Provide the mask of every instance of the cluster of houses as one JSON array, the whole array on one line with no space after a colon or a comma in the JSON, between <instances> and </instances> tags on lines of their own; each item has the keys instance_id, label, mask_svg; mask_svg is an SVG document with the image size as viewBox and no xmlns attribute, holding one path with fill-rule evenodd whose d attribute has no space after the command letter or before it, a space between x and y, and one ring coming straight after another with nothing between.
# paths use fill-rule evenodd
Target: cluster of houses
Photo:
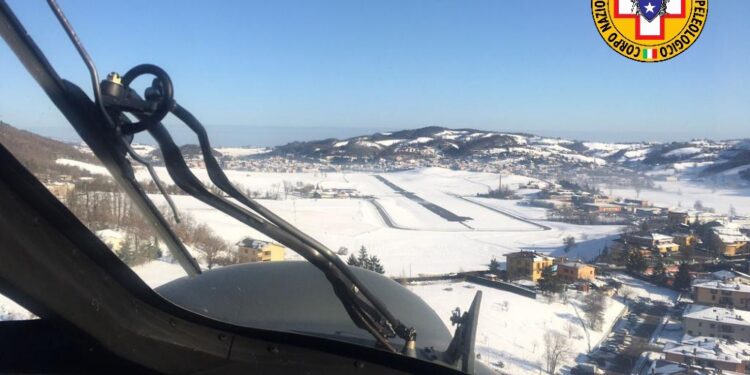
<instances>
[{"instance_id":1,"label":"cluster of houses","mask_svg":"<svg viewBox=\"0 0 750 375\"><path fill-rule=\"evenodd\" d=\"M64 202L67 198L68 194L75 189L75 184L72 182L61 180L59 181L55 181L45 182L44 185L57 199Z\"/></svg>"},{"instance_id":2,"label":"cluster of houses","mask_svg":"<svg viewBox=\"0 0 750 375\"><path fill-rule=\"evenodd\" d=\"M536 198L530 201L532 205L541 207L558 209L565 207L571 207L579 210L583 212L608 213L636 213L643 216L662 213L661 208L653 207L648 201L639 199L626 199L618 201L606 195L577 189L566 189L562 188L557 184L553 184L548 188L540 191Z\"/></svg>"},{"instance_id":3,"label":"cluster of houses","mask_svg":"<svg viewBox=\"0 0 750 375\"><path fill-rule=\"evenodd\" d=\"M263 262L274 261L283 261L285 258L285 247L279 243L259 240L247 237L236 244L237 248L237 263Z\"/></svg>"},{"instance_id":4,"label":"cluster of houses","mask_svg":"<svg viewBox=\"0 0 750 375\"><path fill-rule=\"evenodd\" d=\"M647 370L647 374L666 375L699 374L750 374L750 276L736 272L726 271L717 271L707 277L695 280L692 289L693 304L687 305L682 314L682 338L674 342L667 343L662 351L664 355L660 359L653 361Z\"/></svg>"},{"instance_id":5,"label":"cluster of houses","mask_svg":"<svg viewBox=\"0 0 750 375\"><path fill-rule=\"evenodd\" d=\"M550 219L565 222L592 224L621 224L630 221L667 215L668 210L660 207L654 207L649 201L641 199L625 199L617 200L604 194L576 189L565 189L556 184L552 184L546 189L540 191L534 199L529 200L529 205L551 209Z\"/></svg>"},{"instance_id":6,"label":"cluster of houses","mask_svg":"<svg viewBox=\"0 0 750 375\"><path fill-rule=\"evenodd\" d=\"M577 287L587 290L589 283L595 280L596 276L596 271L594 266L578 261L572 261L563 257L554 257L531 251L520 251L506 254L506 276L509 281L517 282L523 284L529 281L532 285L537 283L543 276L545 269L554 274L567 284L576 284Z\"/></svg>"},{"instance_id":7,"label":"cluster of houses","mask_svg":"<svg viewBox=\"0 0 750 375\"><path fill-rule=\"evenodd\" d=\"M720 374L746 374L750 360L750 345L744 342L735 342L731 344L726 340L707 337L696 337L683 340L680 344L664 349L665 359L653 362L649 374L660 375Z\"/></svg>"},{"instance_id":8,"label":"cluster of houses","mask_svg":"<svg viewBox=\"0 0 750 375\"><path fill-rule=\"evenodd\" d=\"M356 198L363 197L358 190L353 188L340 188L336 187L326 188L318 186L308 194L308 197L318 199L335 199Z\"/></svg>"},{"instance_id":9,"label":"cluster of houses","mask_svg":"<svg viewBox=\"0 0 750 375\"><path fill-rule=\"evenodd\" d=\"M680 337L665 344L658 358L653 359L642 374L667 375L720 374L750 374L750 275L729 271L719 271L701 274L692 282L692 302L686 305L681 315L682 333ZM594 266L576 261L553 257L532 251L521 251L506 254L506 279L515 283L533 285L540 281L547 272L553 272L563 281L578 287L591 284L598 285L596 279L597 271ZM632 234L634 241L654 252L678 252L680 244L675 243L673 236Z\"/></svg>"},{"instance_id":10,"label":"cluster of houses","mask_svg":"<svg viewBox=\"0 0 750 375\"><path fill-rule=\"evenodd\" d=\"M692 210L676 209L678 210L670 210L668 214L668 224L673 227L684 229L696 227L703 232L702 243L716 255L720 255L728 259L746 259L750 250L747 243L750 242L750 220L745 218L729 217L715 213Z\"/></svg>"},{"instance_id":11,"label":"cluster of houses","mask_svg":"<svg viewBox=\"0 0 750 375\"><path fill-rule=\"evenodd\" d=\"M75 181L91 180L91 177L84 177L80 176L76 177L64 174L52 176L42 174L40 179L45 187L49 191L59 200L64 202L66 199L68 194L75 189Z\"/></svg>"},{"instance_id":12,"label":"cluster of houses","mask_svg":"<svg viewBox=\"0 0 750 375\"><path fill-rule=\"evenodd\" d=\"M228 169L272 173L305 173L328 172L336 172L342 170L341 166L323 162L307 161L301 161L290 158L275 156L265 156L257 158L252 158L225 156L221 158L222 166Z\"/></svg>"},{"instance_id":13,"label":"cluster of houses","mask_svg":"<svg viewBox=\"0 0 750 375\"><path fill-rule=\"evenodd\" d=\"M640 252L646 260L682 254L681 251L689 252L691 257L701 258L704 260L719 259L723 261L741 262L748 260L750 253L750 223L743 220L733 220L714 214L703 215L679 211L670 211L668 222L657 229L649 230L644 230L623 234L612 242L609 248L609 259L612 263L622 265L626 263L628 255L633 252Z\"/></svg>"},{"instance_id":14,"label":"cluster of houses","mask_svg":"<svg viewBox=\"0 0 750 375\"><path fill-rule=\"evenodd\" d=\"M649 227L660 228L648 232L625 235L616 241L612 250L625 254L629 251L640 250L647 256L653 253L670 254L686 247L696 248L703 251L708 255L729 260L747 260L750 253L750 219L732 217L707 211L679 208L656 207L647 200L639 199L625 199L617 200L602 194L576 189L563 189L557 184L552 184L527 203L531 205L551 209L550 219L582 224L618 224L647 223ZM624 259L616 254L615 259Z\"/></svg>"},{"instance_id":15,"label":"cluster of houses","mask_svg":"<svg viewBox=\"0 0 750 375\"><path fill-rule=\"evenodd\" d=\"M248 149L243 152L229 152L222 154L215 149L215 156L218 157L223 167L229 169L262 172L285 173L307 173L345 171L382 172L418 168L434 167L477 172L495 173L500 170L515 174L539 177L545 179L552 179L560 175L585 178L603 166L585 160L565 158L535 157L520 149L494 148L466 156L451 155L447 157L444 152L424 143L412 143L406 142L399 145L387 156L377 156L352 154L324 153L318 157L301 157L292 153L283 155L277 154L268 149ZM205 167L199 153L186 153L186 160L189 166L199 168ZM619 178L613 171L607 169L607 181L618 181L624 184L632 178ZM150 153L152 149L148 148L143 153Z\"/></svg>"}]
</instances>

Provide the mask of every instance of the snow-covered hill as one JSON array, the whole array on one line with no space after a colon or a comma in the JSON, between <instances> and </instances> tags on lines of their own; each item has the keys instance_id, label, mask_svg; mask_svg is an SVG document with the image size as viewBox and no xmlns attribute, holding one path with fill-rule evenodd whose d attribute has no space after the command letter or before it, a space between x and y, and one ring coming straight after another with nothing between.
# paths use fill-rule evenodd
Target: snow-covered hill
<instances>
[{"instance_id":1,"label":"snow-covered hill","mask_svg":"<svg viewBox=\"0 0 750 375\"><path fill-rule=\"evenodd\" d=\"M403 169L434 166L477 171L495 170L499 167L515 172L525 171L552 178L581 169L628 170L655 176L671 176L707 179L717 182L750 182L750 139L728 140L695 140L684 142L633 142L627 143L569 140L522 133L512 133L470 129L452 129L441 127L425 127L394 132L383 132L344 139L333 138L291 143L270 148L246 147L214 148L214 154L228 168L246 168L248 160L276 157L344 165L390 163L390 169ZM86 146L74 147L66 146L72 151L61 158L67 161L59 164L71 165L81 161L96 162ZM148 145L133 145L137 152L158 166L162 164L160 150ZM198 146L189 144L179 147L192 166L202 166L202 156ZM35 150L34 145L52 141L40 136L24 148ZM7 141L8 145L19 144L14 141ZM6 129L15 129L3 124Z\"/></svg>"},{"instance_id":2,"label":"snow-covered hill","mask_svg":"<svg viewBox=\"0 0 750 375\"><path fill-rule=\"evenodd\" d=\"M715 180L738 179L750 180L750 140L727 140L723 141L703 140L693 140L686 142L652 143L643 143L623 145L615 144L610 146L620 149L605 158L611 163L617 163L629 168L645 172L651 175L679 175L685 177L711 179Z\"/></svg>"},{"instance_id":3,"label":"snow-covered hill","mask_svg":"<svg viewBox=\"0 0 750 375\"><path fill-rule=\"evenodd\" d=\"M507 133L466 129L450 129L439 127L427 127L418 129L387 133L380 133L341 140L335 138L306 142L295 142L276 147L272 154L299 158L322 159L342 162L349 161L364 161L382 159L423 159L427 158L464 159L500 158L528 162L581 164L588 165L605 165L606 161L597 155L580 152L580 144L573 141L518 133Z\"/></svg>"},{"instance_id":4,"label":"snow-covered hill","mask_svg":"<svg viewBox=\"0 0 750 375\"><path fill-rule=\"evenodd\" d=\"M371 162L379 160L407 160L424 159L449 161L454 160L473 160L500 159L516 165L553 165L565 167L583 167L617 166L657 175L689 174L693 177L710 177L720 174L722 178L729 177L750 179L750 140L729 140L725 141L699 140L684 142L650 142L616 143L580 141L546 137L522 133L508 133L468 129L451 129L440 127L426 127L424 128L387 133L378 133L346 139L329 139L305 142L295 142L274 148L270 155L343 163L352 162Z\"/></svg>"}]
</instances>

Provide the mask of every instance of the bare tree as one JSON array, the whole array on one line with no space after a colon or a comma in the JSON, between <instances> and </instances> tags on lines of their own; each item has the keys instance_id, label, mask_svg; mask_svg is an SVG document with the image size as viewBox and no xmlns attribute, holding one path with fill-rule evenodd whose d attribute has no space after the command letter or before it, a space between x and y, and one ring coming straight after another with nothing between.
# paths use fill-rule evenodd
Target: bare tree
<instances>
[{"instance_id":1,"label":"bare tree","mask_svg":"<svg viewBox=\"0 0 750 375\"><path fill-rule=\"evenodd\" d=\"M705 208L701 200L696 200L693 205L694 209L699 211L703 211Z\"/></svg>"},{"instance_id":2,"label":"bare tree","mask_svg":"<svg viewBox=\"0 0 750 375\"><path fill-rule=\"evenodd\" d=\"M544 351L543 356L547 374L555 374L556 371L561 362L565 361L570 354L568 347L569 347L569 341L567 337L556 331L551 330L544 333Z\"/></svg>"},{"instance_id":3,"label":"bare tree","mask_svg":"<svg viewBox=\"0 0 750 375\"><path fill-rule=\"evenodd\" d=\"M547 294L543 294L543 299L544 297L547 304L552 304L555 300L555 295L554 293L551 293Z\"/></svg>"},{"instance_id":4,"label":"bare tree","mask_svg":"<svg viewBox=\"0 0 750 375\"><path fill-rule=\"evenodd\" d=\"M229 245L223 240L212 233L206 224L200 224L195 228L194 241L195 247L199 250L203 252L203 258L206 262L206 268L211 269L217 265L224 265L231 264L233 260L229 252Z\"/></svg>"},{"instance_id":5,"label":"bare tree","mask_svg":"<svg viewBox=\"0 0 750 375\"><path fill-rule=\"evenodd\" d=\"M627 286L622 286L618 291L619 295L622 296L626 303L627 302L629 301L636 296L636 292L634 289Z\"/></svg>"},{"instance_id":6,"label":"bare tree","mask_svg":"<svg viewBox=\"0 0 750 375\"><path fill-rule=\"evenodd\" d=\"M576 219L576 215L577 213L575 209L571 206L563 206L559 208L558 212L561 217L562 220L567 221L571 221Z\"/></svg>"},{"instance_id":7,"label":"bare tree","mask_svg":"<svg viewBox=\"0 0 750 375\"><path fill-rule=\"evenodd\" d=\"M640 229L638 226L630 224L631 225L625 225L621 227L619 232L621 236L627 236L631 234L635 233Z\"/></svg>"},{"instance_id":8,"label":"bare tree","mask_svg":"<svg viewBox=\"0 0 750 375\"><path fill-rule=\"evenodd\" d=\"M572 338L578 334L579 330L577 326L573 323L569 321L569 322L566 323L565 328L565 333L566 331L568 339Z\"/></svg>"},{"instance_id":9,"label":"bare tree","mask_svg":"<svg viewBox=\"0 0 750 375\"><path fill-rule=\"evenodd\" d=\"M639 198L643 187L643 185L641 181L638 177L634 177L631 183L636 193L636 197Z\"/></svg>"},{"instance_id":10,"label":"bare tree","mask_svg":"<svg viewBox=\"0 0 750 375\"><path fill-rule=\"evenodd\" d=\"M573 248L577 246L575 238L573 236L569 235L563 239L564 250L566 253L573 249Z\"/></svg>"},{"instance_id":11,"label":"bare tree","mask_svg":"<svg viewBox=\"0 0 750 375\"><path fill-rule=\"evenodd\" d=\"M606 307L606 298L602 293L594 292L590 292L585 298L582 308L591 328L598 331L602 327L604 320L604 311Z\"/></svg>"}]
</instances>

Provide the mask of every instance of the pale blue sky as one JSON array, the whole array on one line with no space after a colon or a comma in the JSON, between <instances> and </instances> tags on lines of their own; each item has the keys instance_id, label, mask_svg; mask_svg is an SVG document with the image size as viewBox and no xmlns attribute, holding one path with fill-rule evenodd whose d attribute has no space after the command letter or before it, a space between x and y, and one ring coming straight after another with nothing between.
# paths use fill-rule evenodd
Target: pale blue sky
<instances>
[{"instance_id":1,"label":"pale blue sky","mask_svg":"<svg viewBox=\"0 0 750 375\"><path fill-rule=\"evenodd\" d=\"M594 29L588 0L510 1L379 0L295 1L103 1L59 0L103 75L114 69L122 73L140 62L156 63L167 70L175 83L177 99L210 127L281 129L331 129L331 136L434 125L528 132L559 136L621 140L702 137L750 137L750 0L711 1L707 27L695 45L677 58L658 64L635 63L616 54L607 47ZM20 127L68 129L66 124L4 43L0 43L0 119ZM43 0L10 0L10 5L60 73L90 91L86 70ZM310 133L294 130L288 136Z\"/></svg>"}]
</instances>

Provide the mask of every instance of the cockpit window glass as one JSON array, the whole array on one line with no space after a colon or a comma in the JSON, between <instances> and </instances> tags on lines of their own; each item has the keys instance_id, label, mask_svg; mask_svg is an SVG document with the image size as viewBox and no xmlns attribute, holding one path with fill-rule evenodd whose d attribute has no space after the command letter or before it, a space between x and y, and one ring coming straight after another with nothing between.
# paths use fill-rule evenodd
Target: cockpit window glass
<instances>
[{"instance_id":1,"label":"cockpit window glass","mask_svg":"<svg viewBox=\"0 0 750 375\"><path fill-rule=\"evenodd\" d=\"M560 370L586 373L605 368L620 373L632 372L645 349L700 348L701 337L718 352L748 338L728 328L716 335L680 320L711 309L714 320L745 320L750 253L750 103L748 30L741 18L750 11L750 2L712 2L712 22L702 22L702 1L498 2L386 2L286 1L223 4L137 1L127 6L115 2L61 3L108 88L103 105L125 133L159 110L159 98L172 91L160 138L154 125L111 147L133 147L128 157L134 177L202 273L190 277L184 259L112 173L81 138L3 42L0 47L0 142L140 279L168 300L196 313L232 324L315 335L405 353L416 336L416 348L445 350L478 295L483 296L477 322L476 360L499 372L527 374ZM92 100L96 97L85 64L45 2L13 0L10 5L60 76L80 87ZM0 320L35 319L34 315L0 295ZM151 71L123 85L127 71L145 62L166 72L171 84ZM686 20L700 27L700 40L687 23L684 38L656 42ZM119 84L142 97L128 101L114 94ZM193 130L203 126L211 146ZM170 152L164 133L174 140L176 153ZM223 185L221 172L230 180L236 192Z\"/></svg>"}]
</instances>

